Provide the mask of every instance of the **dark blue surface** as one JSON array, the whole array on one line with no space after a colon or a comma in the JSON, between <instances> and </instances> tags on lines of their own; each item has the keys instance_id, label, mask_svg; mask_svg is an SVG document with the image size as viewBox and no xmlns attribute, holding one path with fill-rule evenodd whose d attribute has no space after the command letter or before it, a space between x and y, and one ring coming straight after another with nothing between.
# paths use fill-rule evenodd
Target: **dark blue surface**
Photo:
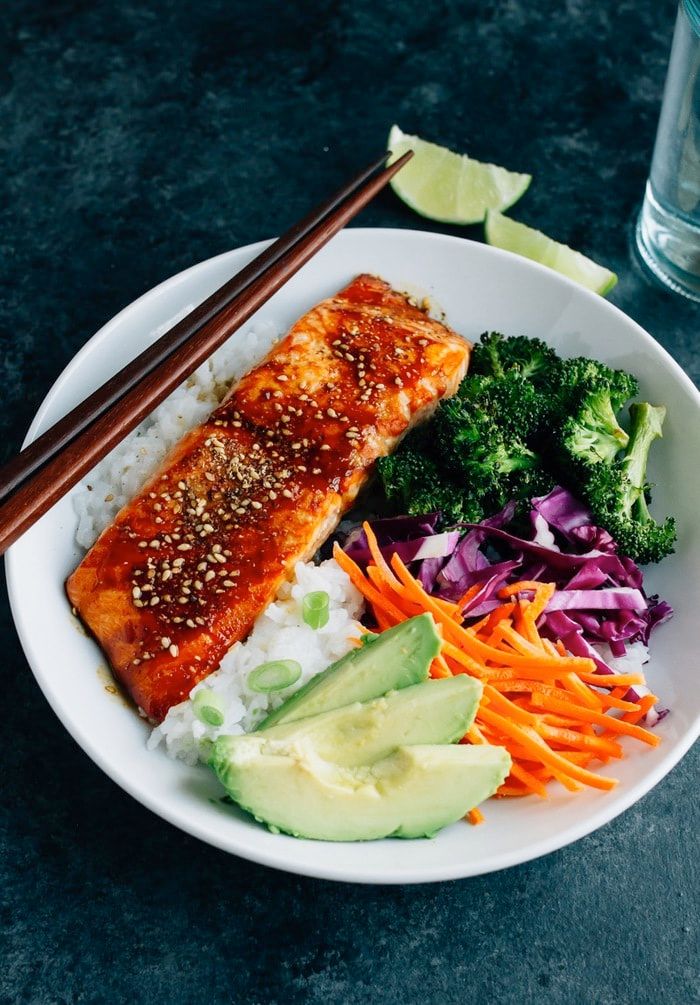
<instances>
[{"instance_id":1,"label":"dark blue surface","mask_svg":"<svg viewBox=\"0 0 700 1005\"><path fill-rule=\"evenodd\" d=\"M186 0L158 4L9 0L0 11L0 324L1 366L0 457L14 452L50 383L89 336L123 306L173 272L229 248L277 233L381 148L391 123L536 176L516 215L593 256L621 275L611 299L652 332L696 381L700 375L699 309L645 282L630 256L628 238L649 162L674 17L671 0L550 0L339 2L292 3ZM4 742L0 874L2 949L0 1002L31 1002L464 1003L689 1003L699 1001L698 960L697 749L646 798L603 830L543 860L474 880L422 887L364 888L293 878L219 853L178 832L139 806L102 775L66 734L38 691L22 654L2 597ZM386 192L358 223L432 229Z\"/></svg>"}]
</instances>

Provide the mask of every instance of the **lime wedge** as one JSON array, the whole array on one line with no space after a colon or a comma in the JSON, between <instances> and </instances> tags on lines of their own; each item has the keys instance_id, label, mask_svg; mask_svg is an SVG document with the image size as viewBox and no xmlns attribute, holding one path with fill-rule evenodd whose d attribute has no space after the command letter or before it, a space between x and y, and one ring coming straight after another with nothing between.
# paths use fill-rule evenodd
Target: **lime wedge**
<instances>
[{"instance_id":1,"label":"lime wedge","mask_svg":"<svg viewBox=\"0 0 700 1005\"><path fill-rule=\"evenodd\" d=\"M580 253L563 244L556 242L541 232L506 217L498 212L489 210L486 217L485 232L487 243L530 259L546 266L572 279L587 288L604 296L617 284L617 275L597 264Z\"/></svg>"},{"instance_id":2,"label":"lime wedge","mask_svg":"<svg viewBox=\"0 0 700 1005\"><path fill-rule=\"evenodd\" d=\"M492 164L483 163L413 136L404 134L395 124L389 133L388 148L393 152L388 164L395 160L408 150L413 150L414 156L391 181L394 191L412 209L430 219L448 223L468 224L482 222L488 209L504 210L513 205L525 192L531 182L531 175L514 173Z\"/></svg>"}]
</instances>

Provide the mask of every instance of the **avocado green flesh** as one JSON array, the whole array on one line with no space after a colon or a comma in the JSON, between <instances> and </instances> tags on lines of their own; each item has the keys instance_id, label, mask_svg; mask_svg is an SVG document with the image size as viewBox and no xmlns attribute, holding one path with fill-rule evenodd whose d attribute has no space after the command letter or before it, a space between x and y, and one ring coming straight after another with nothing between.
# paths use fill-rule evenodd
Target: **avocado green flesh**
<instances>
[{"instance_id":1,"label":"avocado green flesh","mask_svg":"<svg viewBox=\"0 0 700 1005\"><path fill-rule=\"evenodd\" d=\"M254 735L277 741L308 740L314 747L320 758L348 767L371 763L387 756L398 747L407 745L452 743L462 738L474 720L483 689L480 682L465 675L422 682L365 703L358 702L314 716L273 726Z\"/></svg>"},{"instance_id":2,"label":"avocado green flesh","mask_svg":"<svg viewBox=\"0 0 700 1005\"><path fill-rule=\"evenodd\" d=\"M244 737L222 737L215 744L212 765L231 797L244 809L271 828L299 837L332 841L373 840L392 836L406 838L428 837L464 816L467 812L492 794L510 771L510 757L504 748L481 745L421 745L402 747L370 766L343 767L321 759L308 738L275 742L255 733Z\"/></svg>"},{"instance_id":3,"label":"avocado green flesh","mask_svg":"<svg viewBox=\"0 0 700 1005\"><path fill-rule=\"evenodd\" d=\"M362 646L352 651L311 680L265 719L257 729L262 730L283 722L290 722L357 702L365 702L383 695L392 690L398 690L427 679L431 661L439 654L441 642L431 615L423 614L408 620L380 634Z\"/></svg>"}]
</instances>

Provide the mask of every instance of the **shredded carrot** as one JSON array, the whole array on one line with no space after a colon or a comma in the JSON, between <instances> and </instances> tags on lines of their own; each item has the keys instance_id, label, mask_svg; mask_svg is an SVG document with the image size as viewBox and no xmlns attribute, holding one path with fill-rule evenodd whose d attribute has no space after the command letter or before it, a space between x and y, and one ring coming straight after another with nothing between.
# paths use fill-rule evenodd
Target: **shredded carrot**
<instances>
[{"instance_id":1,"label":"shredded carrot","mask_svg":"<svg viewBox=\"0 0 700 1005\"><path fill-rule=\"evenodd\" d=\"M457 606L462 609L477 595L484 585L483 583L475 583L465 591L465 593L461 596L457 602Z\"/></svg>"},{"instance_id":2,"label":"shredded carrot","mask_svg":"<svg viewBox=\"0 0 700 1005\"><path fill-rule=\"evenodd\" d=\"M601 725L611 731L632 736L653 746L657 746L660 741L657 735L630 722L587 709L581 707L569 702L564 702L543 694L534 694L532 700L535 705L564 713L574 718L579 718L594 724Z\"/></svg>"},{"instance_id":3,"label":"shredded carrot","mask_svg":"<svg viewBox=\"0 0 700 1005\"><path fill-rule=\"evenodd\" d=\"M641 720L658 700L657 696L650 694L640 698L638 711L625 714L622 718L622 720L630 723L635 723Z\"/></svg>"},{"instance_id":4,"label":"shredded carrot","mask_svg":"<svg viewBox=\"0 0 700 1005\"><path fill-rule=\"evenodd\" d=\"M608 791L618 783L589 769L591 762L603 764L623 756L622 735L656 746L658 737L638 724L657 700L652 694L633 702L628 695L629 687L646 683L642 674L600 674L592 659L569 655L562 641L542 637L536 625L555 591L555 584L527 580L500 587L500 606L469 627L463 625L462 610L479 591L480 583L469 588L456 604L430 595L395 553L387 563L368 524L364 525L371 561L365 573L336 545L334 556L371 607L380 628L390 627L423 612L431 614L442 637L441 652L430 667L433 678L466 673L482 681L483 693L475 719L462 743L504 745L512 757L511 773L495 794L499 797L547 796L547 783L556 780L573 792L585 785ZM482 812L474 808L467 817L474 824L483 822Z\"/></svg>"},{"instance_id":5,"label":"shredded carrot","mask_svg":"<svg viewBox=\"0 0 700 1005\"><path fill-rule=\"evenodd\" d=\"M628 686L645 683L643 676L640 674L626 674L626 675L579 672L580 678L586 683L594 685L597 687L608 688L623 686L626 690Z\"/></svg>"},{"instance_id":6,"label":"shredded carrot","mask_svg":"<svg viewBox=\"0 0 700 1005\"><path fill-rule=\"evenodd\" d=\"M472 825L478 825L484 822L484 816L478 808L474 808L467 814L469 821Z\"/></svg>"}]
</instances>

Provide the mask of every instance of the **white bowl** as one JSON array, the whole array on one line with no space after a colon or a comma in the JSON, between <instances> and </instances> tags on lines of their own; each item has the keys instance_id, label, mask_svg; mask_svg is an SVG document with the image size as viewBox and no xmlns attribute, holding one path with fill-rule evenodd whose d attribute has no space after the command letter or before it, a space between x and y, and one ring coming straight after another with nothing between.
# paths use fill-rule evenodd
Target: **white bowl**
<instances>
[{"instance_id":1,"label":"white bowl","mask_svg":"<svg viewBox=\"0 0 700 1005\"><path fill-rule=\"evenodd\" d=\"M700 395L678 366L648 334L608 302L548 270L516 256L465 240L429 233L384 229L353 229L340 234L258 313L285 328L319 300L335 292L359 272L377 273L401 289L430 296L457 331L474 340L486 329L542 337L566 355L587 354L637 374L644 398L669 406L664 439L654 450L652 477L658 483L653 511L677 515L679 536L678 553L647 573L648 589L670 600L677 614L653 639L649 680L672 712L657 728L663 743L655 749L625 740L627 756L613 768L621 783L610 793L588 790L575 795L553 786L550 799L499 800L485 804L486 824L476 827L457 823L430 840L337 844L307 841L271 834L235 808L219 803L219 785L206 768L188 768L144 747L149 728L122 699L105 690L110 678L100 649L76 626L63 591L64 580L82 557L74 542L75 517L70 497L64 498L9 551L6 561L9 591L16 627L37 681L61 721L86 752L119 785L154 812L202 840L256 862L302 874L340 880L374 883L426 882L477 875L523 862L561 847L598 828L637 801L673 767L697 736L700 723L697 644L697 609L700 596L700 535L696 503L700 493ZM33 439L143 348L146 336L188 305L198 303L262 249L262 243L223 254L169 279L120 313L92 338L61 375L40 408L26 439Z\"/></svg>"}]
</instances>

